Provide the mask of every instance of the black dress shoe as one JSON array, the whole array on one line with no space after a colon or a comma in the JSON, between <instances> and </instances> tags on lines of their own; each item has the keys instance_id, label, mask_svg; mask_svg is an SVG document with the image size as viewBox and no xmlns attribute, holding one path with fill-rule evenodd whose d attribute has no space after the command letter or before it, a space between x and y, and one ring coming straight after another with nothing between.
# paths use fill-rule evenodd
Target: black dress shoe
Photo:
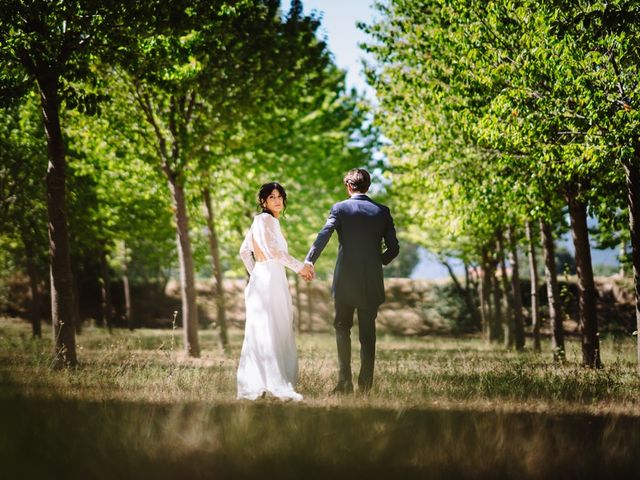
<instances>
[{"instance_id":1,"label":"black dress shoe","mask_svg":"<svg viewBox=\"0 0 640 480\"><path fill-rule=\"evenodd\" d=\"M331 392L331 394L335 395L352 394L354 390L353 385L351 382L339 382L336 386Z\"/></svg>"}]
</instances>

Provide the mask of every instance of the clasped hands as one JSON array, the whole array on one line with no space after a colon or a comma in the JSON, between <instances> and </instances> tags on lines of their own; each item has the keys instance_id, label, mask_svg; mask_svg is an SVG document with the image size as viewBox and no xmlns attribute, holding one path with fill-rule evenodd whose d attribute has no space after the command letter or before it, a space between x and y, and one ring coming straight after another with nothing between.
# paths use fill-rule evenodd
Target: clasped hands
<instances>
[{"instance_id":1,"label":"clasped hands","mask_svg":"<svg viewBox=\"0 0 640 480\"><path fill-rule=\"evenodd\" d=\"M307 263L305 263L304 266L298 273L306 282L308 282L312 281L315 277L315 270L313 264Z\"/></svg>"}]
</instances>

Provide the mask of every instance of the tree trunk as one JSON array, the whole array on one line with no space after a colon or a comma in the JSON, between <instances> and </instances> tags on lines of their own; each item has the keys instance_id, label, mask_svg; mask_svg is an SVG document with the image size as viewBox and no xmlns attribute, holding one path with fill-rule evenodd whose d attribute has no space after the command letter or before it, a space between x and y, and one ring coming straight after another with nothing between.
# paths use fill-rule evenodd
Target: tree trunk
<instances>
[{"instance_id":1,"label":"tree trunk","mask_svg":"<svg viewBox=\"0 0 640 480\"><path fill-rule=\"evenodd\" d=\"M483 337L490 342L491 339L490 326L492 314L492 311L490 299L490 264L486 248L483 247L482 252L481 279L480 288L481 313Z\"/></svg>"},{"instance_id":2,"label":"tree trunk","mask_svg":"<svg viewBox=\"0 0 640 480\"><path fill-rule=\"evenodd\" d=\"M509 244L509 256L512 269L511 282L512 295L513 299L514 333L515 347L518 352L524 350L525 340L524 325L522 307L522 300L520 284L519 269L519 264L517 256L517 247L511 225L507 230L507 240Z\"/></svg>"},{"instance_id":3,"label":"tree trunk","mask_svg":"<svg viewBox=\"0 0 640 480\"><path fill-rule=\"evenodd\" d=\"M133 318L131 316L131 289L129 286L129 275L127 275L127 271L125 270L122 276L122 283L124 290L124 314L129 330L133 330L134 326Z\"/></svg>"},{"instance_id":4,"label":"tree trunk","mask_svg":"<svg viewBox=\"0 0 640 480\"><path fill-rule=\"evenodd\" d=\"M596 307L596 291L594 283L587 223L586 204L576 199L575 195L567 193L567 200L571 222L572 234L575 250L579 297L579 320L582 337L582 343L583 365L594 368L600 368L601 366Z\"/></svg>"},{"instance_id":5,"label":"tree trunk","mask_svg":"<svg viewBox=\"0 0 640 480\"><path fill-rule=\"evenodd\" d=\"M502 291L500 287L500 283L497 277L497 265L493 264L490 277L491 279L491 287L493 295L493 300L494 314L492 317L491 329L490 330L491 335L490 339L497 342L503 340L503 331L500 326L504 323L502 307Z\"/></svg>"},{"instance_id":6,"label":"tree trunk","mask_svg":"<svg viewBox=\"0 0 640 480\"><path fill-rule=\"evenodd\" d=\"M465 273L465 284L466 300L471 312L473 325L478 328L482 328L482 322L481 313L478 300L478 289L477 282L473 281L470 271L471 267L466 262L464 263Z\"/></svg>"},{"instance_id":7,"label":"tree trunk","mask_svg":"<svg viewBox=\"0 0 640 480\"><path fill-rule=\"evenodd\" d=\"M445 266L454 285L459 294L464 299L472 318L472 322L476 325L481 325L480 314L471 294L470 289L463 287L460 283L449 263L445 260L441 259L442 266ZM468 276L468 272L465 264L465 285L469 284Z\"/></svg>"},{"instance_id":8,"label":"tree trunk","mask_svg":"<svg viewBox=\"0 0 640 480\"><path fill-rule=\"evenodd\" d=\"M126 323L132 332L134 328L134 324L132 316L131 305L130 287L126 263L122 277L124 293L125 305L125 319Z\"/></svg>"},{"instance_id":9,"label":"tree trunk","mask_svg":"<svg viewBox=\"0 0 640 480\"><path fill-rule=\"evenodd\" d=\"M135 325L132 317L131 300L130 287L128 275L128 263L129 259L127 253L126 243L124 240L122 243L123 258L122 256L122 270L123 268L122 276L124 295L125 306L124 319L129 329L133 332Z\"/></svg>"},{"instance_id":10,"label":"tree trunk","mask_svg":"<svg viewBox=\"0 0 640 480\"><path fill-rule=\"evenodd\" d=\"M42 338L41 325L41 296L38 286L39 280L38 269L35 260L35 251L32 240L28 238L28 234L23 234L23 244L25 248L26 260L26 267L29 278L31 297L31 309L30 314L32 326L32 333L34 338Z\"/></svg>"},{"instance_id":11,"label":"tree trunk","mask_svg":"<svg viewBox=\"0 0 640 480\"><path fill-rule=\"evenodd\" d=\"M101 276L100 280L101 288L101 302L102 318L110 333L112 333L113 321L113 312L110 288L111 284L108 262L107 261L107 255L104 243L100 251L100 264Z\"/></svg>"},{"instance_id":12,"label":"tree trunk","mask_svg":"<svg viewBox=\"0 0 640 480\"><path fill-rule=\"evenodd\" d=\"M179 256L183 329L185 352L191 357L200 357L200 352L198 340L198 317L195 284L195 276L191 246L189 235L188 216L184 189L180 182L173 178L169 178L169 184L173 198L177 231L177 244Z\"/></svg>"},{"instance_id":13,"label":"tree trunk","mask_svg":"<svg viewBox=\"0 0 640 480\"><path fill-rule=\"evenodd\" d=\"M538 278L536 254L536 250L534 240L533 226L531 221L526 221L526 233L528 249L530 279L531 317L532 323L533 345L534 351L539 353L541 350L540 333L540 317L539 308L538 285Z\"/></svg>"},{"instance_id":14,"label":"tree trunk","mask_svg":"<svg viewBox=\"0 0 640 480\"><path fill-rule=\"evenodd\" d=\"M502 290L504 293L504 301L505 313L502 326L503 326L503 338L505 347L509 349L513 347L515 342L514 335L515 326L514 325L512 301L510 294L510 289L506 266L504 244L502 232L499 231L497 235L497 246L500 269L502 286Z\"/></svg>"},{"instance_id":15,"label":"tree trunk","mask_svg":"<svg viewBox=\"0 0 640 480\"><path fill-rule=\"evenodd\" d=\"M58 80L55 76L45 74L38 77L43 118L46 136L49 162L46 176L49 242L50 246L50 261L51 307L54 349L54 364L57 368L68 365L73 366L77 365L73 289L72 282L66 200L66 159L59 117Z\"/></svg>"},{"instance_id":16,"label":"tree trunk","mask_svg":"<svg viewBox=\"0 0 640 480\"><path fill-rule=\"evenodd\" d=\"M540 228L542 240L545 268L545 276L546 282L549 314L552 337L552 348L554 360L565 360L565 355L564 334L560 298L555 259L555 250L554 241L550 225L545 220L540 220Z\"/></svg>"},{"instance_id":17,"label":"tree trunk","mask_svg":"<svg viewBox=\"0 0 640 480\"><path fill-rule=\"evenodd\" d=\"M640 146L636 146L635 154L632 162L623 162L626 176L627 197L629 213L629 228L631 236L632 256L635 296L636 327L637 337L637 355L638 367L640 370L640 169Z\"/></svg>"},{"instance_id":18,"label":"tree trunk","mask_svg":"<svg viewBox=\"0 0 640 480\"><path fill-rule=\"evenodd\" d=\"M209 233L209 246L213 270L216 281L217 322L219 327L220 342L224 351L228 348L228 340L226 314L224 285L223 282L223 276L221 264L218 239L215 227L214 215L212 205L210 191L208 187L204 187L203 193L206 209L206 220Z\"/></svg>"}]
</instances>

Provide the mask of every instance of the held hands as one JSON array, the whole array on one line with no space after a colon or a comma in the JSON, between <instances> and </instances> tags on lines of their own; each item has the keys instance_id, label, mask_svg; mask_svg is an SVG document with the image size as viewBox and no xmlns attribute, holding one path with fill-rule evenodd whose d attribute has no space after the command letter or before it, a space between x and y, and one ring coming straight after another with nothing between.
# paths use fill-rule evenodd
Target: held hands
<instances>
[{"instance_id":1,"label":"held hands","mask_svg":"<svg viewBox=\"0 0 640 480\"><path fill-rule=\"evenodd\" d=\"M309 282L315 278L315 270L313 265L308 263L306 263L303 268L299 271L299 275L307 282Z\"/></svg>"}]
</instances>

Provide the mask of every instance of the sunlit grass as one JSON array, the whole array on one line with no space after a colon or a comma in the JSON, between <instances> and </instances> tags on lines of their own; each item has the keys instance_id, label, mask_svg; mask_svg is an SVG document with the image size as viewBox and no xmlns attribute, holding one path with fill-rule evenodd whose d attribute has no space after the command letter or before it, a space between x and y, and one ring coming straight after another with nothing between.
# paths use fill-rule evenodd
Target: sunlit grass
<instances>
[{"instance_id":1,"label":"sunlit grass","mask_svg":"<svg viewBox=\"0 0 640 480\"><path fill-rule=\"evenodd\" d=\"M304 396L307 406L366 406L382 408L464 408L488 410L542 411L640 414L640 379L635 362L635 342L633 338L602 338L602 357L606 368L599 370L586 369L580 366L580 344L575 340L568 341L567 360L564 364L553 363L547 344L542 354L510 352L475 337L456 338L440 337L409 338L379 335L374 391L366 397L335 398L327 394L335 383L337 366L334 337L328 333L298 334L300 373L298 389ZM190 402L225 403L235 402L235 376L242 339L242 330L230 331L230 348L226 354L219 349L216 330L200 331L202 355L198 360L186 357L182 350L181 330L116 330L111 335L104 330L88 327L77 337L80 368L55 372L51 367L51 342L47 328L43 340L31 340L28 324L3 318L0 322L0 393L38 398L134 401L163 403ZM357 329L353 334L353 361L355 374L359 367Z\"/></svg>"},{"instance_id":2,"label":"sunlit grass","mask_svg":"<svg viewBox=\"0 0 640 480\"><path fill-rule=\"evenodd\" d=\"M236 400L235 375L243 331L231 330L229 352L219 350L216 331L200 331L202 358L194 359L184 356L180 331L155 330L115 331L112 335L101 329L87 328L77 337L80 368L57 371L51 368L51 338L32 341L27 323L0 318L0 462L9 478L34 479L49 478L240 479L402 478L406 480L428 478L631 478L640 469L640 425L639 378L635 363L635 341L603 339L604 370L592 370L579 367L580 347L575 340L568 343L566 364L554 364L548 349L542 354L509 352L474 337L458 338L435 337L407 338L379 335L375 386L369 396L330 397L336 374L335 339L327 333L297 335L300 364L299 389L306 401L293 404L270 399L253 402ZM358 370L357 332L354 332L354 372Z\"/></svg>"}]
</instances>

